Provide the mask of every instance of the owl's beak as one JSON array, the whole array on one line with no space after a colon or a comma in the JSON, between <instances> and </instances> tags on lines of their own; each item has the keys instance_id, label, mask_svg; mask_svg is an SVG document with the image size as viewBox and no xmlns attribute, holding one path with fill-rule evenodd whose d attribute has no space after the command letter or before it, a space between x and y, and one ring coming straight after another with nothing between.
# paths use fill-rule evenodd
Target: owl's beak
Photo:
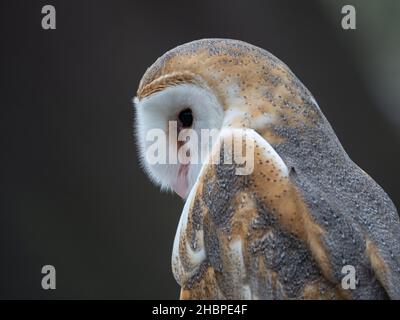
<instances>
[{"instance_id":1,"label":"owl's beak","mask_svg":"<svg viewBox=\"0 0 400 320\"><path fill-rule=\"evenodd\" d=\"M187 172L188 174L189 165L180 165L176 179L172 182L171 186L175 193L177 193L181 198L185 199L187 195L188 191Z\"/></svg>"}]
</instances>

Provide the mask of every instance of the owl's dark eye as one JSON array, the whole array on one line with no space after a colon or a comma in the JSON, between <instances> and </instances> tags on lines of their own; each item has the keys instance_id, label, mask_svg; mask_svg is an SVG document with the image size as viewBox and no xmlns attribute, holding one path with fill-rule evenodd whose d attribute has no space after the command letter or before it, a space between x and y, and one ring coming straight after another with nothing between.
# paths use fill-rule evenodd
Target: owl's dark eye
<instances>
[{"instance_id":1,"label":"owl's dark eye","mask_svg":"<svg viewBox=\"0 0 400 320\"><path fill-rule=\"evenodd\" d=\"M188 128L192 126L193 122L193 117L192 112L190 109L186 109L182 111L181 111L178 116L179 120L180 121L183 128Z\"/></svg>"}]
</instances>

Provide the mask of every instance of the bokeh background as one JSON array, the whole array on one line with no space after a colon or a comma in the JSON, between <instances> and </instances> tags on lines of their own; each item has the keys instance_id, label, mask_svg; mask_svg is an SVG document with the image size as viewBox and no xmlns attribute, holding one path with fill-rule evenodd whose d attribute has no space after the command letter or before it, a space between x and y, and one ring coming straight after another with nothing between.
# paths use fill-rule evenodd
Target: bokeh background
<instances>
[{"instance_id":1,"label":"bokeh background","mask_svg":"<svg viewBox=\"0 0 400 320\"><path fill-rule=\"evenodd\" d=\"M395 0L307 1L237 1L233 0L172 2L168 1L97 0L65 1L14 0L0 2L0 94L0 299L176 299L180 293L171 272L170 261L172 244L183 203L176 195L162 194L148 180L139 167L132 127L133 111L131 102L142 74L161 54L177 45L200 38L219 37L240 39L266 49L284 61L311 91L352 159L373 177L388 193L399 209L400 205L400 181L399 177L400 149L400 2ZM57 272L57 289L52 291L41 290L41 267L46 264L55 265ZM57 12L57 30L47 31L41 29L41 7L46 4L55 5ZM345 31L341 27L341 9L344 4L354 4L357 14L357 29Z\"/></svg>"}]
</instances>

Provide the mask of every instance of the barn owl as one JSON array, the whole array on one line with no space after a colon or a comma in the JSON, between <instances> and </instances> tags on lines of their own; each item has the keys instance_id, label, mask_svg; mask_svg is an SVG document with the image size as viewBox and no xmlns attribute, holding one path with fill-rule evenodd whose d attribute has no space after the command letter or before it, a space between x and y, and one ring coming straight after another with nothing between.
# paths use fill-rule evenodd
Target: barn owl
<instances>
[{"instance_id":1,"label":"barn owl","mask_svg":"<svg viewBox=\"0 0 400 320\"><path fill-rule=\"evenodd\" d=\"M172 249L172 268L174 276L181 287L180 299L400 299L400 224L396 209L390 199L378 184L349 158L314 98L287 66L267 51L241 41L221 39L204 39L181 45L160 57L145 73L140 83L135 100L137 141L143 166L152 181L167 190L173 190L185 200ZM151 145L146 133L156 128L177 139L167 124L171 121L177 121L176 132L189 128L198 133L203 129L218 129L217 139L210 143L210 150L204 163L150 163L145 155ZM249 174L236 174L238 164L210 161L223 155L222 140L239 132L246 137L245 143L253 142L253 168ZM353 283L346 287L348 276L352 276ZM183 141L176 141L179 148Z\"/></svg>"}]
</instances>

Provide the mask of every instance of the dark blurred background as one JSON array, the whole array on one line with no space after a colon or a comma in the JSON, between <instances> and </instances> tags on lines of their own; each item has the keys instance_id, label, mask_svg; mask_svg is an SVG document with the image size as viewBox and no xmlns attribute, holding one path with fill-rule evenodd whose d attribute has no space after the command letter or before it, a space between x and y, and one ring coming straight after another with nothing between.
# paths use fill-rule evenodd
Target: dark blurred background
<instances>
[{"instance_id":1,"label":"dark blurred background","mask_svg":"<svg viewBox=\"0 0 400 320\"><path fill-rule=\"evenodd\" d=\"M131 102L142 74L164 52L180 44L200 38L219 37L240 39L268 50L285 62L310 90L316 98L351 158L374 178L400 208L399 152L400 132L400 1L345 1L181 1L105 1L7 0L0 3L1 56L0 95L0 298L69 299L115 298L130 299L176 299L180 293L171 271L170 262L173 239L183 203L176 195L162 194L149 181L138 165L137 151L132 131L133 110ZM41 290L41 267L47 264L55 265L57 272L57 289L52 291ZM46 4L53 4L57 11L57 30L48 31L41 29L41 8ZM341 9L344 4L353 4L357 11L357 30L342 30L341 25Z\"/></svg>"}]
</instances>

